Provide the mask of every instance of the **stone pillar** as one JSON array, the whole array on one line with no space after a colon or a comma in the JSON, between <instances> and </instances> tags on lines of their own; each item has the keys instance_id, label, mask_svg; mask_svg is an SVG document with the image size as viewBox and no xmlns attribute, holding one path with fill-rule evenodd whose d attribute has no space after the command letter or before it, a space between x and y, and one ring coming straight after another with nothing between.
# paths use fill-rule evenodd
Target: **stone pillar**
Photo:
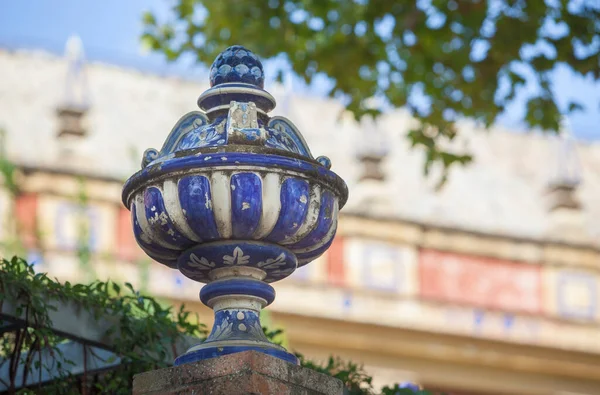
<instances>
[{"instance_id":1,"label":"stone pillar","mask_svg":"<svg viewBox=\"0 0 600 395\"><path fill-rule=\"evenodd\" d=\"M226 394L230 395L245 394L275 394L280 395L291 394L323 394L332 395L343 394L343 385L340 380L287 362L279 358L255 351L246 351L238 353L181 365L174 367L143 373L135 376L133 386L133 395L144 395L205 394Z\"/></svg>"}]
</instances>

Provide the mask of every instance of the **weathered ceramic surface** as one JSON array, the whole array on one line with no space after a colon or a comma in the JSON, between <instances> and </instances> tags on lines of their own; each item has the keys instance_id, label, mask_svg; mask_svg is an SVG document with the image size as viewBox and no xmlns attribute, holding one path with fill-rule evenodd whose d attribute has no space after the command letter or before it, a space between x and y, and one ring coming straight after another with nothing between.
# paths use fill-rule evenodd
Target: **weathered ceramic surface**
<instances>
[{"instance_id":1,"label":"weathered ceramic surface","mask_svg":"<svg viewBox=\"0 0 600 395\"><path fill-rule=\"evenodd\" d=\"M256 240L281 245L295 253L301 266L321 255L327 249L335 234L340 203L339 190L336 190L336 175L319 165L283 157L265 156L241 152L202 154L166 161L157 166L173 176L156 180L153 176L154 168L137 174L140 179L147 178L147 184L140 185L128 199L133 219L135 236L140 246L154 259L171 267L176 267L178 259L182 252L201 243L225 240ZM199 163L206 167L194 168Z\"/></svg>"},{"instance_id":2,"label":"weathered ceramic surface","mask_svg":"<svg viewBox=\"0 0 600 395\"><path fill-rule=\"evenodd\" d=\"M233 98L224 109L190 112L177 122L160 151L149 149L144 154L142 171L130 178L125 186L123 196L124 203L131 209L136 239L140 245L153 259L175 268L183 251L202 243L226 240L255 240L283 246L296 255L299 265L306 264L324 252L335 235L338 209L346 202L347 192L344 182L334 173L329 170L330 162L325 156L314 160L301 134L289 120L281 117L270 118L260 111L262 105L243 100L269 95L261 87L263 81L243 79L236 70L247 61L249 69L262 66L255 56L242 47L236 46L226 50L214 64L210 75L216 76L215 68L230 71L220 77L211 79L212 88L200 97L218 97L206 94L212 90L225 91ZM205 281L202 275L190 276L201 281ZM253 81L256 85L241 82Z\"/></svg>"},{"instance_id":3,"label":"weathered ceramic surface","mask_svg":"<svg viewBox=\"0 0 600 395\"><path fill-rule=\"evenodd\" d=\"M256 145L288 152L309 158L314 159L308 147L301 134L291 121L283 117L274 117L265 122L258 114L257 106L252 102L247 103L232 101L228 106L228 114L215 116L211 122L205 114L198 111L191 112L182 117L173 129L160 151L149 149L144 153L142 168L174 157L177 152L198 148L218 147L236 144ZM331 167L326 157L320 157L316 160L327 168Z\"/></svg>"},{"instance_id":4,"label":"weathered ceramic surface","mask_svg":"<svg viewBox=\"0 0 600 395\"><path fill-rule=\"evenodd\" d=\"M201 282L208 282L212 281L211 273L214 269L223 268L233 268L237 266L243 266L247 268L256 268L265 273L262 281L270 283L286 277L293 273L297 266L297 258L290 250L270 244L252 241L248 242L235 242L225 241L220 243L201 244L186 251L181 255L178 261L178 268L183 274L192 279Z\"/></svg>"},{"instance_id":5,"label":"weathered ceramic surface","mask_svg":"<svg viewBox=\"0 0 600 395\"><path fill-rule=\"evenodd\" d=\"M142 167L174 157L176 153L197 148L221 147L240 144L261 146L299 155L310 159L314 159L302 135L291 121L283 117L270 118L266 114L275 107L275 99L267 92L262 89L264 82L262 65L255 55L242 47L236 46L228 49L219 56L211 68L211 88L202 94L198 101L199 107L206 112L193 111L187 114L175 125L160 151L150 148L143 154ZM317 161L327 168L332 167L328 157L318 157Z\"/></svg>"},{"instance_id":6,"label":"weathered ceramic surface","mask_svg":"<svg viewBox=\"0 0 600 395\"><path fill-rule=\"evenodd\" d=\"M272 299L264 298L270 283L287 277L299 266L307 264L325 252L332 243L336 230L338 212L347 200L347 189L343 180L330 170L331 162L327 157L314 158L302 136L292 122L282 117L270 118L267 114L275 105L275 99L263 89L264 77L262 65L256 56L243 47L235 46L226 50L217 58L210 71L211 88L200 96L198 103L202 111L189 112L177 122L160 150L147 149L142 160L142 170L131 177L124 186L123 202L131 210L135 237L142 249L155 260L180 271L191 279L209 284L203 288L202 301L216 310L216 323L209 340L178 359L178 364L240 350L251 346L290 361L296 360L292 355L252 334L253 322L243 322L233 329L239 336L224 338L219 329L230 324L233 312L246 307L245 317L258 316L260 309L271 303ZM212 345L214 338L219 338L219 346Z\"/></svg>"}]
</instances>

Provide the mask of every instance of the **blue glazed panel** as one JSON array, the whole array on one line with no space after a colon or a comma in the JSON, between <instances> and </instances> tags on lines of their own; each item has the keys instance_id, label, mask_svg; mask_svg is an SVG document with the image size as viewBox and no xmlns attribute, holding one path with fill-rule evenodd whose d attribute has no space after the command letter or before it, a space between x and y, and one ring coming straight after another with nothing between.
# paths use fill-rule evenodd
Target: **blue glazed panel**
<instances>
[{"instance_id":1,"label":"blue glazed panel","mask_svg":"<svg viewBox=\"0 0 600 395\"><path fill-rule=\"evenodd\" d=\"M180 271L186 276L196 281L205 282L207 278L207 273L211 270L225 267L240 266L258 268L266 272L267 276L263 281L272 282L288 276L297 268L297 261L295 255L290 251L276 244L270 244L257 241L232 241L228 240L200 244L182 252L178 259Z\"/></svg>"},{"instance_id":2,"label":"blue glazed panel","mask_svg":"<svg viewBox=\"0 0 600 395\"><path fill-rule=\"evenodd\" d=\"M399 290L401 284L403 284L402 275L405 263L402 256L396 247L384 244L374 243L376 244L365 243L362 253L362 267L363 277L365 284L369 288L395 292ZM391 277L388 273L384 279L377 276L375 270L377 263L384 264L386 260L393 262Z\"/></svg>"},{"instance_id":3,"label":"blue glazed panel","mask_svg":"<svg viewBox=\"0 0 600 395\"><path fill-rule=\"evenodd\" d=\"M207 338L204 344L208 344L215 341L232 340L245 340L257 342L269 342L264 334L258 313L249 309L223 309L215 312L214 317L214 324L211 332Z\"/></svg>"},{"instance_id":4,"label":"blue glazed panel","mask_svg":"<svg viewBox=\"0 0 600 395\"><path fill-rule=\"evenodd\" d=\"M186 138L188 134L196 132L197 133L201 130L205 130L208 123L208 119L205 114L198 111L193 111L183 116L176 124L167 138L161 150L161 156L176 151L177 146L180 141L181 140Z\"/></svg>"},{"instance_id":5,"label":"blue glazed panel","mask_svg":"<svg viewBox=\"0 0 600 395\"><path fill-rule=\"evenodd\" d=\"M290 121L281 117L277 117L270 120L268 123L269 138L267 139L266 146L273 148L281 149L312 158L310 151L302 138L300 133Z\"/></svg>"},{"instance_id":6,"label":"blue glazed panel","mask_svg":"<svg viewBox=\"0 0 600 395\"><path fill-rule=\"evenodd\" d=\"M335 232L330 239L322 246L315 249L311 251L299 253L295 253L296 256L299 261L308 259L313 260L322 255L325 251L329 249L335 238Z\"/></svg>"},{"instance_id":7,"label":"blue glazed panel","mask_svg":"<svg viewBox=\"0 0 600 395\"><path fill-rule=\"evenodd\" d=\"M55 221L55 232L58 244L63 248L68 249L77 249L78 239L71 239L64 234L64 230L71 226L68 219L80 217L78 218L84 217L88 227L88 239L86 242L91 251L97 251L98 215L94 208L88 206L84 207L70 202L68 203L61 203L58 207L58 212Z\"/></svg>"},{"instance_id":8,"label":"blue glazed panel","mask_svg":"<svg viewBox=\"0 0 600 395\"><path fill-rule=\"evenodd\" d=\"M195 243L188 239L179 232L174 226L169 215L166 210L162 194L158 188L154 187L150 187L145 190L144 195L145 214L151 229L157 236L159 238L166 241L170 244L177 246L185 247L193 245Z\"/></svg>"},{"instance_id":9,"label":"blue glazed panel","mask_svg":"<svg viewBox=\"0 0 600 395\"><path fill-rule=\"evenodd\" d=\"M557 291L556 293L558 314L563 318L572 319L593 320L597 314L597 309L598 291L596 285L596 279L594 275L590 273L564 271L560 271L557 277ZM580 290L586 289L588 303L584 306L574 306L568 303L568 287L576 287Z\"/></svg>"},{"instance_id":10,"label":"blue glazed panel","mask_svg":"<svg viewBox=\"0 0 600 395\"><path fill-rule=\"evenodd\" d=\"M229 47L218 55L211 66L209 74L209 79L211 87L216 85L239 82L253 85L260 88L264 88L264 73L263 66L259 58L251 51L240 45L234 45Z\"/></svg>"},{"instance_id":11,"label":"blue glazed panel","mask_svg":"<svg viewBox=\"0 0 600 395\"><path fill-rule=\"evenodd\" d=\"M182 138L173 151L177 151L186 149L207 147L210 146L214 146L225 145L227 141L227 134L225 131L224 126L220 126L220 123L223 122L223 117L221 117L209 125L205 125L189 132Z\"/></svg>"},{"instance_id":12,"label":"blue glazed panel","mask_svg":"<svg viewBox=\"0 0 600 395\"><path fill-rule=\"evenodd\" d=\"M260 221L262 210L262 183L260 177L254 173L239 173L232 176L230 181L231 189L232 230L235 238L251 238Z\"/></svg>"},{"instance_id":13,"label":"blue glazed panel","mask_svg":"<svg viewBox=\"0 0 600 395\"><path fill-rule=\"evenodd\" d=\"M273 287L268 284L258 280L238 278L240 279L229 279L211 282L203 287L200 292L200 298L203 303L206 304L212 299L220 296L231 295L252 295L266 300L268 306L275 298L275 291Z\"/></svg>"},{"instance_id":14,"label":"blue glazed panel","mask_svg":"<svg viewBox=\"0 0 600 395\"><path fill-rule=\"evenodd\" d=\"M185 217L190 228L203 240L215 240L220 237L214 216L212 205L212 199L210 187L210 182L205 176L191 176L183 177L178 184L178 191L180 203Z\"/></svg>"},{"instance_id":15,"label":"blue glazed panel","mask_svg":"<svg viewBox=\"0 0 600 395\"><path fill-rule=\"evenodd\" d=\"M334 215L333 209L335 198L330 191L326 190L321 195L320 208L317 226L306 236L299 242L288 247L294 249L306 248L321 242L327 235L331 227Z\"/></svg>"},{"instance_id":16,"label":"blue glazed panel","mask_svg":"<svg viewBox=\"0 0 600 395\"><path fill-rule=\"evenodd\" d=\"M177 259L179 256L179 252L158 246L155 244L149 244L143 240L143 232L136 217L136 209L135 204L132 204L131 211L134 235L136 240L139 245L151 258L172 268L177 268Z\"/></svg>"},{"instance_id":17,"label":"blue glazed panel","mask_svg":"<svg viewBox=\"0 0 600 395\"><path fill-rule=\"evenodd\" d=\"M303 180L295 178L288 178L283 183L281 187L281 213L272 231L266 238L267 241L278 242L282 241L287 237L293 236L301 226L305 219L308 211L309 193L309 183Z\"/></svg>"}]
</instances>

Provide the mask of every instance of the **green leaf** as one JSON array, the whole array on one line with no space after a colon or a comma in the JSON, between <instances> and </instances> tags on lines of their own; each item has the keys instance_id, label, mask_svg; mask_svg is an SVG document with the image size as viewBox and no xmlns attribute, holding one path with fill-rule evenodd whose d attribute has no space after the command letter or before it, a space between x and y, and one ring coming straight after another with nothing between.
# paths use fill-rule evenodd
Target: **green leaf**
<instances>
[{"instance_id":1,"label":"green leaf","mask_svg":"<svg viewBox=\"0 0 600 395\"><path fill-rule=\"evenodd\" d=\"M131 293L135 294L136 293L131 283L127 282L124 284L131 292Z\"/></svg>"},{"instance_id":2,"label":"green leaf","mask_svg":"<svg viewBox=\"0 0 600 395\"><path fill-rule=\"evenodd\" d=\"M583 111L584 108L580 103L576 102L570 102L568 105L568 112L571 113L577 111Z\"/></svg>"},{"instance_id":3,"label":"green leaf","mask_svg":"<svg viewBox=\"0 0 600 395\"><path fill-rule=\"evenodd\" d=\"M149 12L145 12L144 14L143 12L142 21L144 23L142 24L155 26L157 23L156 19L153 14Z\"/></svg>"}]
</instances>

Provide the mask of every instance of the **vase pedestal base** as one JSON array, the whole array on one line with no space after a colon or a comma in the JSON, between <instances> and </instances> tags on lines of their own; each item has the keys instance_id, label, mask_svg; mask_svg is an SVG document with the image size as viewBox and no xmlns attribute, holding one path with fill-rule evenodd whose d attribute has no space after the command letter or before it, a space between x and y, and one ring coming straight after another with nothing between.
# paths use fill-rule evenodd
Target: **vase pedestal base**
<instances>
[{"instance_id":1,"label":"vase pedestal base","mask_svg":"<svg viewBox=\"0 0 600 395\"><path fill-rule=\"evenodd\" d=\"M274 301L275 295L273 287L258 278L249 276L240 276L239 270L230 269L230 272L222 272L227 276L218 279L206 285L201 289L200 298L203 303L214 310L215 319L212 330L204 342L192 347L175 360L175 365L179 365L246 351L254 351L276 357L293 364L299 364L296 356L288 352L282 346L272 343L265 335L260 320L260 310ZM234 272L238 277L231 276Z\"/></svg>"},{"instance_id":2,"label":"vase pedestal base","mask_svg":"<svg viewBox=\"0 0 600 395\"><path fill-rule=\"evenodd\" d=\"M278 358L293 364L298 365L298 358L281 347L273 347L277 346L271 343L252 345L227 345L223 346L217 345L212 345L210 343L203 343L189 350L184 354L178 357L175 361L175 366L187 363L199 361L247 351L251 351L258 352Z\"/></svg>"}]
</instances>

